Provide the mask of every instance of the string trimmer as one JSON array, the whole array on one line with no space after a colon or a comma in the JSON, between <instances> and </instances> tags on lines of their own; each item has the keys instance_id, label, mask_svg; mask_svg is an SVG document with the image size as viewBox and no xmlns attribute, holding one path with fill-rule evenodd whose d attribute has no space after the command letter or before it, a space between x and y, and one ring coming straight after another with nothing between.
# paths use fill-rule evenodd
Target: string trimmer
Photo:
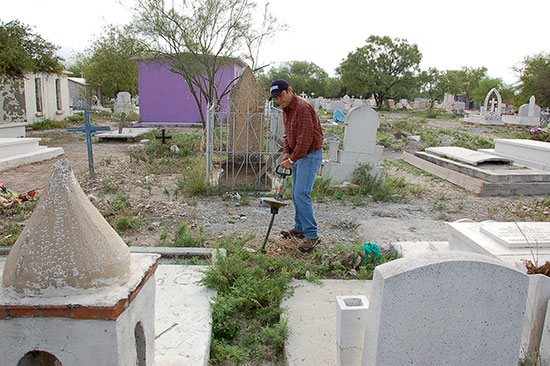
<instances>
[{"instance_id":1,"label":"string trimmer","mask_svg":"<svg viewBox=\"0 0 550 366\"><path fill-rule=\"evenodd\" d=\"M271 198L262 198L262 202L270 206L270 211L272 215L265 238L263 244L261 248L261 252L265 254L265 247L271 231L275 216L278 212L279 208L283 207L287 205L286 203L280 201L283 195L283 192L287 177L292 175L292 169L283 169L279 164L275 171L281 178L281 183L279 188L275 199Z\"/></svg>"}]
</instances>

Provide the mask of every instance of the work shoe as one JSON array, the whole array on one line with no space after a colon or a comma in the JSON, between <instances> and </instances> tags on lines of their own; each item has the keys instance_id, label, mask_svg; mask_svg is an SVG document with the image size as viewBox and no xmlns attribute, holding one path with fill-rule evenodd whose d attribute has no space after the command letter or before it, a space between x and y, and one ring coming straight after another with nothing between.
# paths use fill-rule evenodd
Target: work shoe
<instances>
[{"instance_id":1,"label":"work shoe","mask_svg":"<svg viewBox=\"0 0 550 366\"><path fill-rule=\"evenodd\" d=\"M283 230L282 229L281 234L284 239L291 238L305 238L305 233L303 232L299 232L293 229L289 229L291 230Z\"/></svg>"},{"instance_id":2,"label":"work shoe","mask_svg":"<svg viewBox=\"0 0 550 366\"><path fill-rule=\"evenodd\" d=\"M321 241L320 238L307 238L302 241L303 242L299 245L298 249L303 252L305 252L313 250L317 244L318 245Z\"/></svg>"}]
</instances>

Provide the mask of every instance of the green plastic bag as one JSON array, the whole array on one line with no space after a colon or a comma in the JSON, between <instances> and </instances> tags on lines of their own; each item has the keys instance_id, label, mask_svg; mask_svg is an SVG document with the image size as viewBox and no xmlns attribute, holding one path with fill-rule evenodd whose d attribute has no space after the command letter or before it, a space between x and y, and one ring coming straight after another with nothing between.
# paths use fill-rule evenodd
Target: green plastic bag
<instances>
[{"instance_id":1,"label":"green plastic bag","mask_svg":"<svg viewBox=\"0 0 550 366\"><path fill-rule=\"evenodd\" d=\"M376 259L380 259L381 258L381 254L380 249L378 245L370 242L364 244L362 248L365 250L365 259L369 259L368 258L371 253L375 255Z\"/></svg>"}]
</instances>

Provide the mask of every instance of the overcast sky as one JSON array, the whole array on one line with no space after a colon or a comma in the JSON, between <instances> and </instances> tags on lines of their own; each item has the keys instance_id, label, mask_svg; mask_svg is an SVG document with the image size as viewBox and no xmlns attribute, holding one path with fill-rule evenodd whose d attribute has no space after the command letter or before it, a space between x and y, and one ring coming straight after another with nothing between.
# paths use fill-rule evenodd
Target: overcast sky
<instances>
[{"instance_id":1,"label":"overcast sky","mask_svg":"<svg viewBox=\"0 0 550 366\"><path fill-rule=\"evenodd\" d=\"M499 77L509 84L517 81L517 75L510 69L526 56L542 52L550 52L550 34L548 17L550 13L550 0L466 0L456 1L398 0L387 1L359 0L273 0L270 5L273 14L289 26L288 32L279 32L274 39L263 47L260 58L265 62L277 62L297 60L315 62L331 75L335 75L335 69L349 53L362 46L370 35L398 37L417 44L423 56L420 68L458 69L463 66L477 67L486 66L491 77ZM4 22L16 19L31 26L45 39L61 47L60 54L67 59L86 48L95 35L99 35L104 25L111 23L120 24L128 22L131 17L130 10L117 0L0 0L0 19ZM257 0L259 6L266 0ZM164 0L168 5L173 0ZM126 5L129 0L123 0Z\"/></svg>"}]
</instances>

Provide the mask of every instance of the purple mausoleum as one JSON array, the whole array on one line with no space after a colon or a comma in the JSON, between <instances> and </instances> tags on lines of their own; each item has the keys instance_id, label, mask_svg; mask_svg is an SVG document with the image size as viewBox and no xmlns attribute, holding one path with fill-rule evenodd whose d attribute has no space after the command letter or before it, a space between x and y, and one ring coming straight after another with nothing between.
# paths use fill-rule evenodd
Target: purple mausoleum
<instances>
[{"instance_id":1,"label":"purple mausoleum","mask_svg":"<svg viewBox=\"0 0 550 366\"><path fill-rule=\"evenodd\" d=\"M190 125L201 123L200 113L195 100L185 80L180 75L170 71L171 64L165 60L155 59L141 59L135 59L138 63L139 83L139 104L141 121L141 125L166 126L173 126ZM234 59L233 63L221 67L219 73L220 91L233 82L240 76L247 65L241 59ZM229 93L222 98L221 103L225 110L228 105ZM206 115L206 103L202 103Z\"/></svg>"}]
</instances>

